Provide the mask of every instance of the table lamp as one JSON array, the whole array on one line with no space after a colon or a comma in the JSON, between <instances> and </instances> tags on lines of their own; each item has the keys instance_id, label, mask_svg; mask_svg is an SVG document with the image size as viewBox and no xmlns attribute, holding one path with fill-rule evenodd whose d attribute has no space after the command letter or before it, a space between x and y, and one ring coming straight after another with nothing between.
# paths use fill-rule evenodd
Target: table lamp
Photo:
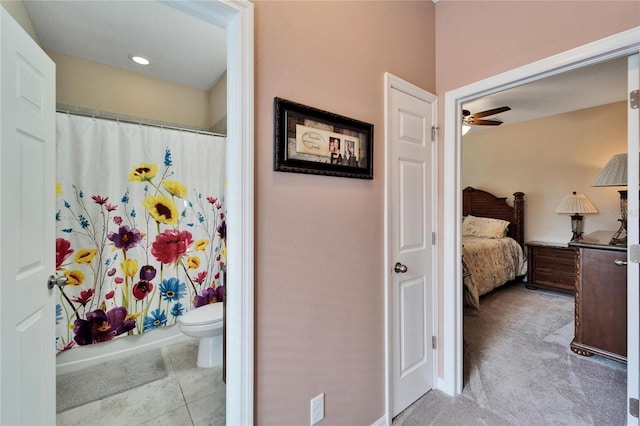
<instances>
[{"instance_id":1,"label":"table lamp","mask_svg":"<svg viewBox=\"0 0 640 426\"><path fill-rule=\"evenodd\" d=\"M556 213L571 214L571 227L573 235L571 241L575 241L581 238L583 227L583 216L579 213L598 213L598 211L588 198L582 194L577 194L575 191L570 195L565 196L555 211Z\"/></svg>"},{"instance_id":2,"label":"table lamp","mask_svg":"<svg viewBox=\"0 0 640 426\"><path fill-rule=\"evenodd\" d=\"M614 155L607 163L593 182L592 187L621 186L627 186L628 181L627 174L627 153ZM627 189L619 190L620 198L621 219L617 220L622 223L613 236L609 244L614 245L621 244L626 245L627 241L626 233L627 227ZM624 237L620 237L624 230Z\"/></svg>"}]
</instances>

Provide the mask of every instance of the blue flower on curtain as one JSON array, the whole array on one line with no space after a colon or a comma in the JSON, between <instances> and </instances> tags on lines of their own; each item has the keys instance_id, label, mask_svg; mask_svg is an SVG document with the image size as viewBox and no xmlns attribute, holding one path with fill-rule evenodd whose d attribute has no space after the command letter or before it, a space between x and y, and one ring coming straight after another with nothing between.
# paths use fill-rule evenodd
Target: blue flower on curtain
<instances>
[{"instance_id":1,"label":"blue flower on curtain","mask_svg":"<svg viewBox=\"0 0 640 426\"><path fill-rule=\"evenodd\" d=\"M223 295L220 273L226 265L226 228L223 204L219 193L205 196L195 188L190 191L185 184L173 178L171 149L164 150L162 169L155 163L141 162L131 168L127 178L129 186L117 194L94 194L87 197L77 181L65 188L59 183L56 187L60 210L56 212L59 236L56 241L56 275L68 277L68 285L59 289L59 302L56 308L56 321L59 325L56 341L57 351L61 352L74 346L103 342L125 335L139 334L160 327L172 325L187 311L203 304L221 302ZM134 185L145 185L134 192Z\"/></svg>"}]
</instances>

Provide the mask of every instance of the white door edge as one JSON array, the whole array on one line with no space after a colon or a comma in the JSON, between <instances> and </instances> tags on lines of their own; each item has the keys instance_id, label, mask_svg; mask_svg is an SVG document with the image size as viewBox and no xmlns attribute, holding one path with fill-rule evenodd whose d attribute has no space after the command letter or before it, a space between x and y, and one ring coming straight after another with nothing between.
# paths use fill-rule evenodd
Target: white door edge
<instances>
[{"instance_id":1,"label":"white door edge","mask_svg":"<svg viewBox=\"0 0 640 426\"><path fill-rule=\"evenodd\" d=\"M640 392L640 322L639 307L628 303L627 333L628 338L627 359L627 425L639 425L639 419L630 414L629 405L632 398L638 400ZM627 234L629 250L627 256L627 301L639 300L640 291L639 286L639 264L631 262L631 247L639 244L639 224L638 220L639 214L638 191L628 191L628 219ZM628 124L628 188L638 188L639 182L639 134L640 130L638 110L630 107L629 99L627 99ZM629 92L640 89L640 53L628 57L628 73L627 82Z\"/></svg>"},{"instance_id":2,"label":"white door edge","mask_svg":"<svg viewBox=\"0 0 640 426\"><path fill-rule=\"evenodd\" d=\"M442 352L444 368L444 375L438 379L439 389L450 395L456 395L462 393L462 283L457 259L461 258L460 220L462 207L460 178L461 168L460 148L461 142L461 106L463 102L553 75L629 54L637 53L640 46L640 27L636 27L579 47L450 91L445 93L444 133L444 180L443 185L444 201L444 223L443 234L447 236L443 241L443 261L442 282L456 283L452 286L444 286L443 299L444 336L455 336L444 341Z\"/></svg>"},{"instance_id":3,"label":"white door edge","mask_svg":"<svg viewBox=\"0 0 640 426\"><path fill-rule=\"evenodd\" d=\"M390 90L394 89L427 102L435 103L433 123L437 123L437 97L421 88L410 83L386 71L384 77L384 114L385 118L384 137L384 232L384 257L383 261L384 287L384 293L385 341L384 345L385 355L385 412L383 417L387 425L391 425L393 412L392 403L393 396L392 391L392 325L391 274L389 266L391 262L388 233L390 228L389 199L389 145L391 138L388 120ZM432 217L432 229L436 231L438 222L437 208L438 204L438 171L437 166L438 154L437 131L436 140L432 145L432 179L431 200L433 208ZM431 307L433 315L432 322L433 326L432 335L438 336L438 314L437 269L438 252L435 245L432 254L432 265L434 265L432 273L433 305ZM438 350L433 350L433 382L435 385L438 375Z\"/></svg>"},{"instance_id":4,"label":"white door edge","mask_svg":"<svg viewBox=\"0 0 640 426\"><path fill-rule=\"evenodd\" d=\"M227 217L234 219L228 221L227 226L232 243L227 248L228 297L227 302L227 346L226 423L232 425L251 425L254 421L254 10L252 2L245 0L216 0L204 2L189 0L178 6L193 14L225 28L227 33L227 114L228 144L226 161L227 167Z\"/></svg>"}]
</instances>

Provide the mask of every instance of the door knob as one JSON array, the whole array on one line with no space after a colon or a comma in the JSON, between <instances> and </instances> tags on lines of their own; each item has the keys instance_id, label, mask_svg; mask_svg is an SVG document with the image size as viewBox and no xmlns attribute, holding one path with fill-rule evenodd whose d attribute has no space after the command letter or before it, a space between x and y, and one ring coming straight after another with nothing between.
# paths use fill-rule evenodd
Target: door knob
<instances>
[{"instance_id":1,"label":"door knob","mask_svg":"<svg viewBox=\"0 0 640 426\"><path fill-rule=\"evenodd\" d=\"M48 278L48 289L52 289L55 286L61 287L65 286L68 282L68 278L63 276L61 277L56 277L52 275Z\"/></svg>"},{"instance_id":2,"label":"door knob","mask_svg":"<svg viewBox=\"0 0 640 426\"><path fill-rule=\"evenodd\" d=\"M614 262L616 266L625 266L627 265L627 261L623 260L618 260L617 258Z\"/></svg>"},{"instance_id":3,"label":"door knob","mask_svg":"<svg viewBox=\"0 0 640 426\"><path fill-rule=\"evenodd\" d=\"M402 264L399 262L397 262L394 267L394 271L397 273L406 273L408 269L407 270L407 266Z\"/></svg>"}]
</instances>

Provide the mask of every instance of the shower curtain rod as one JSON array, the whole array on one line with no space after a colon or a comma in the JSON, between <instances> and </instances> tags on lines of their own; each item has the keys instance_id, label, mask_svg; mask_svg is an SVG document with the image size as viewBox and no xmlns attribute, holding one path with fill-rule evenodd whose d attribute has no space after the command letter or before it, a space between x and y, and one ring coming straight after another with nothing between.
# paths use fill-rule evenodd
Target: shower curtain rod
<instances>
[{"instance_id":1,"label":"shower curtain rod","mask_svg":"<svg viewBox=\"0 0 640 426\"><path fill-rule=\"evenodd\" d=\"M193 127L184 127L184 126L155 120L145 119L119 114L79 107L61 104L56 104L56 110L57 112L80 116L91 117L126 123L144 125L194 133L199 134L215 136L226 137L226 135L209 131L201 128Z\"/></svg>"}]
</instances>

